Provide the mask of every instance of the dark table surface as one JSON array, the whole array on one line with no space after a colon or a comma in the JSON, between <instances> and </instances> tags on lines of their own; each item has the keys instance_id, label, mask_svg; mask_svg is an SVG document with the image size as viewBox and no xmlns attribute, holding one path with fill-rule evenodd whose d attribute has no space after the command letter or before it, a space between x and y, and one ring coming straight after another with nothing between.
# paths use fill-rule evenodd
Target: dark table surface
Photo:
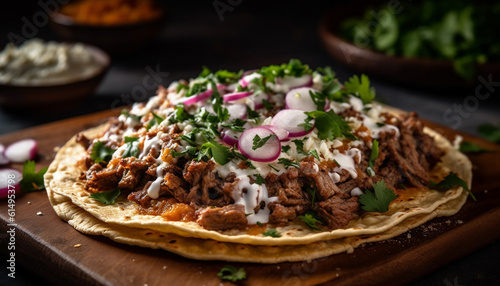
<instances>
[{"instance_id":1,"label":"dark table surface","mask_svg":"<svg viewBox=\"0 0 500 286\"><path fill-rule=\"evenodd\" d=\"M28 127L103 110L122 105L127 105L135 87L140 86L149 69L160 70L159 84L166 85L175 80L197 76L204 64L213 70L222 69L235 70L256 68L264 65L285 63L291 58L297 58L313 67L331 65L342 81L348 79L354 72L332 60L321 45L317 31L317 26L322 15L335 5L318 1L304 1L294 4L284 1L206 1L202 3L182 3L178 1L166 4L168 11L168 20L159 37L153 42L144 46L141 51L121 57L113 57L110 69L95 94L75 109L41 116L23 112L0 109L0 134L14 132ZM460 119L451 121L445 116L446 110L452 110L465 103L467 96L474 96L474 89L426 90L416 87L409 87L371 77L372 84L376 89L378 98L390 105L406 110L416 111L424 118L477 136L477 127L484 123L500 123L500 89L487 99L479 101L478 107L461 114ZM500 264L500 243L498 241L417 280L411 285L491 285L500 283L498 268ZM7 43L7 35L12 32L21 35L25 19L32 19L33 15L42 9L36 1L25 0L0 11L0 48ZM7 277L6 263L2 261L0 269L0 285L39 285L41 280L23 268L17 268L17 278L13 280ZM58 39L48 25L42 25L34 35L47 40ZM218 12L214 5L221 2L234 4L227 10ZM148 89L148 96L154 95L155 89ZM497 75L493 75L493 81L500 79ZM492 35L492 41L500 40ZM405 1L403 5L412 5Z\"/></svg>"}]
</instances>

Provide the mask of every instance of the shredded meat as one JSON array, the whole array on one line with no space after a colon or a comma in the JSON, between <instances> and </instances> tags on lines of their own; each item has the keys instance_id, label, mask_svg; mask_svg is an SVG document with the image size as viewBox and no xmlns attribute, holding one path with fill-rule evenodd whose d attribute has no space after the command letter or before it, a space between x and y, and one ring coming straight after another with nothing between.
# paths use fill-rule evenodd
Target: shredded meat
<instances>
[{"instance_id":1,"label":"shredded meat","mask_svg":"<svg viewBox=\"0 0 500 286\"><path fill-rule=\"evenodd\" d=\"M245 228L247 224L247 220L245 214L244 205L232 204L221 207L206 207L197 212L198 217L197 222L205 228L212 230L239 229Z\"/></svg>"},{"instance_id":2,"label":"shredded meat","mask_svg":"<svg viewBox=\"0 0 500 286\"><path fill-rule=\"evenodd\" d=\"M329 229L342 228L359 215L360 208L358 198L350 196L353 188L370 189L375 182L384 180L386 186L393 189L397 188L402 184L422 188L429 184L429 171L440 159L442 152L434 143L432 138L423 132L423 125L414 112L400 118L386 116L386 122L398 126L399 134L394 130L387 130L379 133L379 154L373 165L374 176L367 173L372 146L363 145L358 147L362 154L360 163L356 160L357 176L352 177L346 170L336 170L340 178L333 179L331 174L338 165L321 164L317 165L312 157L302 160L299 168L290 167L279 175L271 171L265 178L265 184L269 197L277 197L277 201L256 206L255 211L266 207L270 210L269 223L273 225L287 225L299 216L314 211ZM118 187L128 195L128 199L137 203L140 208L148 212L161 214L166 207L175 204L182 204L183 208L190 209L193 215L188 217L209 230L243 229L247 226L244 205L234 204L232 194L238 183L239 179L234 172L223 178L219 178L214 161L193 161L180 156L176 162L163 169L163 181L160 186L159 199L152 199L147 193L153 181L157 178L158 159L163 149L175 149L179 130L175 124L164 128L161 138L162 142L161 146L151 148L148 154L140 159L134 157L113 159L107 164L94 164L88 155L79 161L86 181L85 189L91 192L107 191ZM77 141L91 152L92 142L83 135L78 135ZM343 112L342 116L358 117L360 113L351 108ZM118 120L111 123L110 132L115 131L123 127ZM106 146L115 148L120 145L114 141L102 141ZM146 136L155 136L154 132ZM254 183L254 178L250 177L250 181Z\"/></svg>"}]
</instances>

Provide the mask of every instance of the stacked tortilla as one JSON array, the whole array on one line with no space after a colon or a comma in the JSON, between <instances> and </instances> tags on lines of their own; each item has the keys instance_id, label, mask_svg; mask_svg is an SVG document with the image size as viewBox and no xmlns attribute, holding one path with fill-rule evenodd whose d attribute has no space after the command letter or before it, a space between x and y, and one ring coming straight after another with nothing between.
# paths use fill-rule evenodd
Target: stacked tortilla
<instances>
[{"instance_id":1,"label":"stacked tortilla","mask_svg":"<svg viewBox=\"0 0 500 286\"><path fill-rule=\"evenodd\" d=\"M303 261L345 252L351 252L358 246L364 243L385 240L399 235L436 217L443 216L450 216L458 212L467 199L468 192L459 186L443 191L425 189L409 192L395 192L401 195L390 204L388 211L384 213L372 212L364 212L358 219L352 220L345 228L323 231L313 230L302 224L293 224L275 229L283 235L278 238L252 235L240 230L217 231L207 230L193 222L167 221L160 216L140 214L133 203L124 196L120 196L113 205L105 205L89 197L89 193L84 190L84 182L80 180L81 171L75 163L84 156L86 151L73 137L59 151L45 176L45 183L50 201L58 215L80 232L95 235L103 235L121 243L165 250L193 259L264 263L276 263L288 261ZM470 186L472 178L472 165L465 155L454 148L449 141L429 128L425 128L425 132L434 138L435 142L445 153L432 172L436 177L442 177L451 172L455 173ZM107 126L102 126L83 132L87 138L94 138Z\"/></svg>"}]
</instances>

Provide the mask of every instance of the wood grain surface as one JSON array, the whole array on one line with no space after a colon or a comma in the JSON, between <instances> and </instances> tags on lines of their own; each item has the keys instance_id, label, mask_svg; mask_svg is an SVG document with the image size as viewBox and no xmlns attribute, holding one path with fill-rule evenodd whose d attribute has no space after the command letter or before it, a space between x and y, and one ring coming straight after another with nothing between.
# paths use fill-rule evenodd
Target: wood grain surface
<instances>
[{"instance_id":1,"label":"wood grain surface","mask_svg":"<svg viewBox=\"0 0 500 286\"><path fill-rule=\"evenodd\" d=\"M54 285L146 285L217 285L221 283L216 274L223 266L229 264L246 269L248 279L238 285L273 285L285 283L292 285L308 285L334 282L338 285L396 285L408 283L448 263L474 251L500 238L497 228L500 223L500 183L498 179L500 166L500 147L495 144L461 133L465 140L477 143L495 151L469 156L473 163L473 191L477 198L477 203L469 199L460 212L452 217L437 218L398 237L385 241L363 245L351 254L342 254L306 262L284 263L269 265L242 263L228 263L221 261L199 261L188 259L163 251L119 244L107 238L82 234L56 216L44 192L31 193L17 196L15 205L16 241L16 262L42 277ZM61 146L76 133L104 122L108 116L118 114L117 109L40 126L1 136L0 143L7 144L23 138L33 138L39 142L39 155L37 159L37 168L49 165L55 154L55 147ZM9 230L7 204L3 201L0 205L0 234ZM429 126L451 139L455 137L456 131L427 122ZM0 247L3 253L8 254L6 247ZM15 163L14 168L21 169L21 165ZM232 285L229 281L223 285Z\"/></svg>"}]
</instances>

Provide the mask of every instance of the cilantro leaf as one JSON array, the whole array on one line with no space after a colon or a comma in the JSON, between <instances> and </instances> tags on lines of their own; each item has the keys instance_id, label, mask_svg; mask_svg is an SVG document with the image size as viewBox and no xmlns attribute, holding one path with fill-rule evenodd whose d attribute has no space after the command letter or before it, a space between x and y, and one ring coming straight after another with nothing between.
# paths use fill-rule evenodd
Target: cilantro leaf
<instances>
[{"instance_id":1,"label":"cilantro leaf","mask_svg":"<svg viewBox=\"0 0 500 286\"><path fill-rule=\"evenodd\" d=\"M366 190L366 192L359 197L359 201L362 205L362 209L366 211L373 212L377 211L382 213L388 211L389 204L398 197L393 191L385 186L384 180L381 180L376 183L372 184L374 189L374 194L370 190Z\"/></svg>"},{"instance_id":2,"label":"cilantro leaf","mask_svg":"<svg viewBox=\"0 0 500 286\"><path fill-rule=\"evenodd\" d=\"M264 186L266 182L265 180L261 175L257 173L258 174L254 174L255 178L256 176L255 183L259 185L263 185L264 183Z\"/></svg>"},{"instance_id":3,"label":"cilantro leaf","mask_svg":"<svg viewBox=\"0 0 500 286\"><path fill-rule=\"evenodd\" d=\"M438 190L443 191L449 190L455 186L459 186L465 189L473 199L475 201L477 201L474 195L469 188L466 182L464 181L459 177L455 173L451 172L440 182L438 183L431 181L429 185L429 188Z\"/></svg>"},{"instance_id":4,"label":"cilantro leaf","mask_svg":"<svg viewBox=\"0 0 500 286\"><path fill-rule=\"evenodd\" d=\"M375 97L375 91L370 87L370 83L369 79L366 75L362 74L360 79L356 74L344 83L345 92L353 94L359 96L362 100L364 104L371 103Z\"/></svg>"},{"instance_id":5,"label":"cilantro leaf","mask_svg":"<svg viewBox=\"0 0 500 286\"><path fill-rule=\"evenodd\" d=\"M274 108L273 106L268 100L264 99L263 98L262 103L264 106L266 110L273 110Z\"/></svg>"},{"instance_id":6,"label":"cilantro leaf","mask_svg":"<svg viewBox=\"0 0 500 286\"><path fill-rule=\"evenodd\" d=\"M308 116L315 119L315 125L318 132L318 137L323 140L328 139L332 140L338 137L345 137L349 139L354 139L355 137L350 132L351 129L345 120L340 116L334 113L333 110L327 112L321 111L315 111L305 112Z\"/></svg>"},{"instance_id":7,"label":"cilantro leaf","mask_svg":"<svg viewBox=\"0 0 500 286\"><path fill-rule=\"evenodd\" d=\"M275 171L278 172L281 170L276 167L270 164L267 165Z\"/></svg>"},{"instance_id":8,"label":"cilantro leaf","mask_svg":"<svg viewBox=\"0 0 500 286\"><path fill-rule=\"evenodd\" d=\"M122 158L133 157L138 157L139 153L139 146L138 148L139 142L139 138L137 137L127 137L127 135L124 139L125 143L126 146L124 151L122 154Z\"/></svg>"},{"instance_id":9,"label":"cilantro leaf","mask_svg":"<svg viewBox=\"0 0 500 286\"><path fill-rule=\"evenodd\" d=\"M109 191L94 193L89 196L89 197L94 199L104 204L108 204L109 205L114 204L116 199L120 194L121 192L119 188L116 188L116 189Z\"/></svg>"},{"instance_id":10,"label":"cilantro leaf","mask_svg":"<svg viewBox=\"0 0 500 286\"><path fill-rule=\"evenodd\" d=\"M320 229L317 224L322 224L322 222L315 217L314 214L310 213L305 213L307 214L298 216L301 220L305 222L308 227L315 230L319 230Z\"/></svg>"},{"instance_id":11,"label":"cilantro leaf","mask_svg":"<svg viewBox=\"0 0 500 286\"><path fill-rule=\"evenodd\" d=\"M247 115L249 119L255 119L260 117L260 114L257 112L251 109L251 108L247 106L246 109L247 107Z\"/></svg>"},{"instance_id":12,"label":"cilantro leaf","mask_svg":"<svg viewBox=\"0 0 500 286\"><path fill-rule=\"evenodd\" d=\"M227 280L233 282L246 279L246 273L244 269L245 268L239 268L239 269L235 267L230 265L226 265L218 272L217 276L222 280Z\"/></svg>"},{"instance_id":13,"label":"cilantro leaf","mask_svg":"<svg viewBox=\"0 0 500 286\"><path fill-rule=\"evenodd\" d=\"M265 144L273 135L269 135L263 138L262 138L257 134L256 134L253 139L253 143L252 150L255 150L264 146Z\"/></svg>"},{"instance_id":14,"label":"cilantro leaf","mask_svg":"<svg viewBox=\"0 0 500 286\"><path fill-rule=\"evenodd\" d=\"M153 117L149 122L146 128L148 130L154 126L157 125L159 125L164 119L157 115L153 112L152 113Z\"/></svg>"},{"instance_id":15,"label":"cilantro leaf","mask_svg":"<svg viewBox=\"0 0 500 286\"><path fill-rule=\"evenodd\" d=\"M322 111L326 110L325 109L326 101L326 95L320 92L314 92L311 90L310 89L309 94L311 97L311 98L316 105L317 106L317 110Z\"/></svg>"},{"instance_id":16,"label":"cilantro leaf","mask_svg":"<svg viewBox=\"0 0 500 286\"><path fill-rule=\"evenodd\" d=\"M476 144L472 142L464 141L460 144L459 149L460 151L466 153L476 153L489 152L493 152L493 150L491 149L486 148L482 147L477 144Z\"/></svg>"},{"instance_id":17,"label":"cilantro leaf","mask_svg":"<svg viewBox=\"0 0 500 286\"><path fill-rule=\"evenodd\" d=\"M36 170L36 165L34 161L28 160L23 165L22 179L20 182L20 187L23 192L31 192L45 189L44 178L43 178L48 168L48 167L41 168L37 173Z\"/></svg>"},{"instance_id":18,"label":"cilantro leaf","mask_svg":"<svg viewBox=\"0 0 500 286\"><path fill-rule=\"evenodd\" d=\"M379 155L379 143L378 141L374 139L372 142L372 148L369 160L369 169L370 167L373 172L374 166L374 164Z\"/></svg>"},{"instance_id":19,"label":"cilantro leaf","mask_svg":"<svg viewBox=\"0 0 500 286\"><path fill-rule=\"evenodd\" d=\"M311 207L313 207L315 203L316 193L316 188L314 188L306 187L306 192L308 193L311 198Z\"/></svg>"},{"instance_id":20,"label":"cilantro leaf","mask_svg":"<svg viewBox=\"0 0 500 286\"><path fill-rule=\"evenodd\" d=\"M311 150L307 153L309 154L316 158L318 160L320 160L320 158L316 150Z\"/></svg>"},{"instance_id":21,"label":"cilantro leaf","mask_svg":"<svg viewBox=\"0 0 500 286\"><path fill-rule=\"evenodd\" d=\"M193 116L188 113L184 108L184 104L182 103L180 103L175 106L175 111L173 114L173 116L170 116L169 119L168 118L170 124L181 122L183 122L187 120L192 118Z\"/></svg>"},{"instance_id":22,"label":"cilantro leaf","mask_svg":"<svg viewBox=\"0 0 500 286\"><path fill-rule=\"evenodd\" d=\"M488 140L496 143L500 143L500 125L486 124L484 124L479 126L477 130L479 134L480 134Z\"/></svg>"},{"instance_id":23,"label":"cilantro leaf","mask_svg":"<svg viewBox=\"0 0 500 286\"><path fill-rule=\"evenodd\" d=\"M227 164L230 160L232 156L232 154L229 148L229 147L223 145L219 143L218 143L212 139L205 143L201 146L199 156L199 160L205 155L210 155L215 161L221 165L223 165Z\"/></svg>"},{"instance_id":24,"label":"cilantro leaf","mask_svg":"<svg viewBox=\"0 0 500 286\"><path fill-rule=\"evenodd\" d=\"M105 163L109 161L112 157L112 156L115 151L115 150L109 147L106 147L102 142L98 141L93 145L90 155L90 157L94 162L95 163L100 163L104 162Z\"/></svg>"},{"instance_id":25,"label":"cilantro leaf","mask_svg":"<svg viewBox=\"0 0 500 286\"><path fill-rule=\"evenodd\" d=\"M263 236L269 236L274 238L278 238L281 237L281 233L280 235L276 229L268 229L267 231L262 233Z\"/></svg>"},{"instance_id":26,"label":"cilantro leaf","mask_svg":"<svg viewBox=\"0 0 500 286\"><path fill-rule=\"evenodd\" d=\"M290 150L291 146L289 145L282 145L282 152L285 153L286 153Z\"/></svg>"},{"instance_id":27,"label":"cilantro leaf","mask_svg":"<svg viewBox=\"0 0 500 286\"><path fill-rule=\"evenodd\" d=\"M296 59L290 59L289 63L286 64L284 63L280 65L272 65L261 68L258 72L269 82L274 82L276 77L282 78L286 76L293 77L300 77L306 74L311 74L312 72L308 65L303 65L300 60Z\"/></svg>"},{"instance_id":28,"label":"cilantro leaf","mask_svg":"<svg viewBox=\"0 0 500 286\"><path fill-rule=\"evenodd\" d=\"M298 162L295 162L285 158L279 158L278 160L278 164L280 164L284 165L287 170L289 168L287 167L292 167L299 168L300 166Z\"/></svg>"},{"instance_id":29,"label":"cilantro leaf","mask_svg":"<svg viewBox=\"0 0 500 286\"><path fill-rule=\"evenodd\" d=\"M129 111L125 109L124 108L121 112L121 114L125 116L126 117L132 118L135 121L140 121L142 117L143 116L134 115L129 113Z\"/></svg>"},{"instance_id":30,"label":"cilantro leaf","mask_svg":"<svg viewBox=\"0 0 500 286\"><path fill-rule=\"evenodd\" d=\"M243 69L238 72L231 72L227 70L217 70L214 75L218 82L221 83L226 84L230 84L238 81L241 77L243 73Z\"/></svg>"}]
</instances>

